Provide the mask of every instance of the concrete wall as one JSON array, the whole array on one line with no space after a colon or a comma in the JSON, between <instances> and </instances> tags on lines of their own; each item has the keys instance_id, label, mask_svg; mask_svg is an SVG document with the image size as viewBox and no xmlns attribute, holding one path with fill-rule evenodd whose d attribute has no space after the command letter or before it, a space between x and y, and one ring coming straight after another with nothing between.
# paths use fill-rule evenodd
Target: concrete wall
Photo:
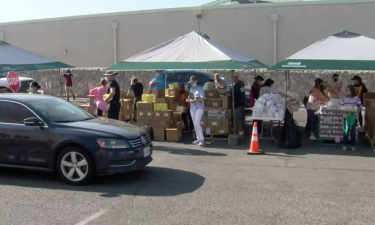
<instances>
[{"instance_id":1,"label":"concrete wall","mask_svg":"<svg viewBox=\"0 0 375 225\"><path fill-rule=\"evenodd\" d=\"M82 18L72 18L58 19L35 22L0 24L0 30L5 32L5 41L23 48L78 67L106 67L113 64L113 40L111 23L118 22L118 62L160 43L199 28L201 32L207 33L212 39L221 44L255 58L269 65L273 65L272 40L272 27L271 14L275 13L279 14L277 43L278 47L278 61L319 40L343 29L363 34L370 37L375 38L375 31L372 24L375 19L375 2L360 3L329 3L310 3L281 4L256 4L236 6L229 6L204 9L199 25L193 9L186 9L136 13L122 13Z\"/></svg>"}]
</instances>

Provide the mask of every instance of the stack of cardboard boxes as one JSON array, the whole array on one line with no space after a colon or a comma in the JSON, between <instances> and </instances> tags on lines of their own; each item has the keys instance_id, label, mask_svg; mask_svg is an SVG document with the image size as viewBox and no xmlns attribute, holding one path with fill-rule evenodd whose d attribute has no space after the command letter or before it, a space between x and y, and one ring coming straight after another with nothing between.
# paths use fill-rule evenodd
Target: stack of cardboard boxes
<instances>
[{"instance_id":1,"label":"stack of cardboard boxes","mask_svg":"<svg viewBox=\"0 0 375 225\"><path fill-rule=\"evenodd\" d=\"M183 127L182 122L181 116L181 112L176 112L177 106L177 89L160 89L158 90L144 90L144 94L143 99L153 99L153 102L142 101L137 103L137 125L142 126L148 127L152 129L152 134L153 140L160 141L177 141L181 140L181 132ZM148 98L147 95L153 95L153 98Z\"/></svg>"},{"instance_id":2,"label":"stack of cardboard boxes","mask_svg":"<svg viewBox=\"0 0 375 225\"><path fill-rule=\"evenodd\" d=\"M374 147L375 143L375 93L368 93L364 94L364 100L365 114L364 119L365 129L366 135L370 142L373 147Z\"/></svg>"},{"instance_id":3,"label":"stack of cardboard boxes","mask_svg":"<svg viewBox=\"0 0 375 225\"><path fill-rule=\"evenodd\" d=\"M221 96L217 90L205 90L205 111L201 121L203 132L207 135L215 135L213 134L222 135L230 135L233 131L233 117L232 104L232 100L230 96Z\"/></svg>"}]
</instances>

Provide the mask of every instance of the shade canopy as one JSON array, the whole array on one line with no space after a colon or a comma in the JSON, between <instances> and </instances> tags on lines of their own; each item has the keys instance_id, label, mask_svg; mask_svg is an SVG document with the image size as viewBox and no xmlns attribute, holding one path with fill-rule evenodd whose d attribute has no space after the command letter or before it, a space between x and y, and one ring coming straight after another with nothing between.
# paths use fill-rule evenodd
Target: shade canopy
<instances>
[{"instance_id":1,"label":"shade canopy","mask_svg":"<svg viewBox=\"0 0 375 225\"><path fill-rule=\"evenodd\" d=\"M321 40L311 45L289 57L283 61L273 66L271 69L276 70L354 70L375 70L375 40L362 35L350 32L345 30Z\"/></svg>"},{"instance_id":2,"label":"shade canopy","mask_svg":"<svg viewBox=\"0 0 375 225\"><path fill-rule=\"evenodd\" d=\"M51 69L68 68L72 68L73 66L68 65L64 63L56 61L34 53L28 51L9 44L5 42L0 42L0 73L3 73L11 71L25 71L42 70Z\"/></svg>"},{"instance_id":3,"label":"shade canopy","mask_svg":"<svg viewBox=\"0 0 375 225\"><path fill-rule=\"evenodd\" d=\"M123 71L146 70L188 69L205 69L210 70L231 69L235 70L242 69L269 68L266 65L256 60L224 47L210 39L207 35L199 33L193 31L189 33L156 46L152 48L127 59L111 67L106 70Z\"/></svg>"}]
</instances>

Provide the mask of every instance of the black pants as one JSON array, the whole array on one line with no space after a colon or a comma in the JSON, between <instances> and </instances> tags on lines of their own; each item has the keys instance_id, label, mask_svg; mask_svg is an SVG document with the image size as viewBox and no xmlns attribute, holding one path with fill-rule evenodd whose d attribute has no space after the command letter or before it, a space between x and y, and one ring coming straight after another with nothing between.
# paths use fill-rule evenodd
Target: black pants
<instances>
[{"instance_id":1,"label":"black pants","mask_svg":"<svg viewBox=\"0 0 375 225\"><path fill-rule=\"evenodd\" d=\"M182 116L181 114L183 122L186 130L190 130L188 117L188 113L182 113Z\"/></svg>"},{"instance_id":2,"label":"black pants","mask_svg":"<svg viewBox=\"0 0 375 225\"><path fill-rule=\"evenodd\" d=\"M343 145L346 146L347 146L348 140L349 133L350 133L351 141L351 146L355 147L356 137L356 129L357 119L355 123L355 124L350 127L348 133L348 134L344 134L346 133L344 131L343 138ZM344 121L344 125L346 121L346 120L345 118Z\"/></svg>"},{"instance_id":3,"label":"black pants","mask_svg":"<svg viewBox=\"0 0 375 225\"><path fill-rule=\"evenodd\" d=\"M119 118L119 114L121 107L121 103L119 102L110 102L107 115L107 118L118 120Z\"/></svg>"},{"instance_id":4,"label":"black pants","mask_svg":"<svg viewBox=\"0 0 375 225\"><path fill-rule=\"evenodd\" d=\"M97 115L100 117L102 117L103 113L103 111L99 109L97 109Z\"/></svg>"}]
</instances>

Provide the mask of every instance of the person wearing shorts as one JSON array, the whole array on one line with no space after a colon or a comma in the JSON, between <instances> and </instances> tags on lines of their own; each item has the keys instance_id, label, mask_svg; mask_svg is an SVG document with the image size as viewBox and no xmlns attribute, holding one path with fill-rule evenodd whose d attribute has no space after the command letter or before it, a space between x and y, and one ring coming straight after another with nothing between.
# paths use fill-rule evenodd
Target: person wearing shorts
<instances>
[{"instance_id":1,"label":"person wearing shorts","mask_svg":"<svg viewBox=\"0 0 375 225\"><path fill-rule=\"evenodd\" d=\"M245 93L245 85L239 78L237 73L233 73L232 78L234 82L233 88L234 96L233 95L234 101L234 106L235 124L241 137L244 137L245 114L245 100L246 102Z\"/></svg>"}]
</instances>

